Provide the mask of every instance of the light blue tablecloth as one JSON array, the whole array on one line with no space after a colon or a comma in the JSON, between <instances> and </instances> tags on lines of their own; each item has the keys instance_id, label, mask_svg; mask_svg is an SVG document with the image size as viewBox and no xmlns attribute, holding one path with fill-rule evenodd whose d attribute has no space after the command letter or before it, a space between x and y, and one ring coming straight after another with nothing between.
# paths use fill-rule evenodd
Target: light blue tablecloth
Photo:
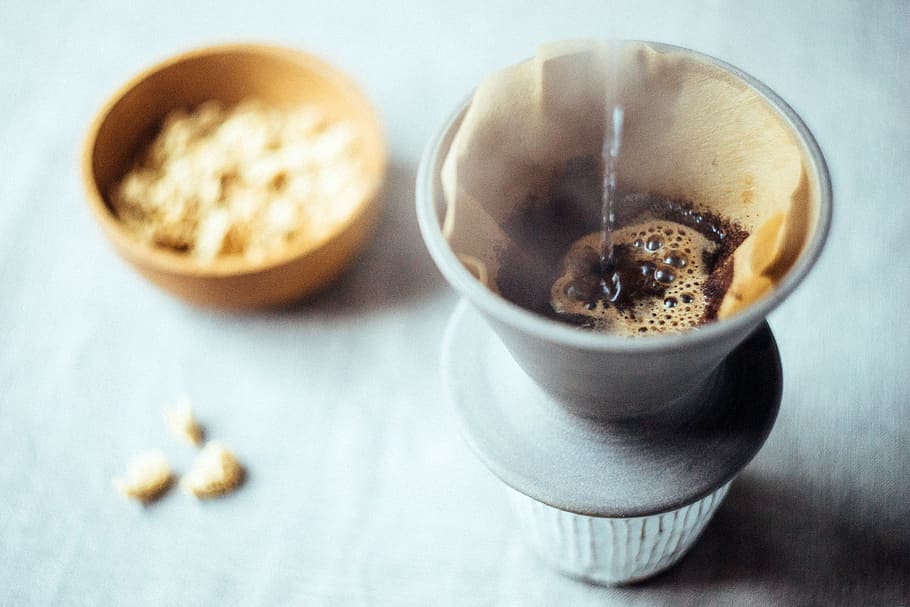
<instances>
[{"instance_id":1,"label":"light blue tablecloth","mask_svg":"<svg viewBox=\"0 0 910 607\"><path fill-rule=\"evenodd\" d=\"M910 605L910 307L910 110L910 4L903 2L488 2L158 2L86 1L3 3L0 11L0 605ZM441 335L456 298L434 269L418 235L412 201L418 156L432 131L485 73L530 55L538 42L580 36L651 39L688 46L727 60L769 84L805 118L830 161L837 209L828 248L809 280L770 318L784 358L785 390L779 422L764 449L737 482L698 546L678 567L651 582L625 589L594 588L548 571L525 551L500 485L465 448L444 405L437 368ZM177 51L213 41L258 40L288 44L323 55L353 76L376 102L387 130L392 160L382 224L364 256L332 292L285 312L231 316L189 308L149 286L114 255L85 209L76 165L81 138L93 113L116 87L139 69ZM211 434L233 445L251 473L243 489L228 499L199 504L177 491L145 510L120 500L109 484L129 455L144 447L161 447L185 471L193 451L170 438L160 421L160 406L182 392L190 394Z\"/></svg>"}]
</instances>

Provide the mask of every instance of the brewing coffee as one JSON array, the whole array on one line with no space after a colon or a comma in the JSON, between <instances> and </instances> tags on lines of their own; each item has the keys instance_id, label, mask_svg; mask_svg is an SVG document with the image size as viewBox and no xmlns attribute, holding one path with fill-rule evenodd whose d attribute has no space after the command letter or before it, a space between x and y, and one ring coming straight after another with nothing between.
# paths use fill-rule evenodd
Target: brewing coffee
<instances>
[{"instance_id":1,"label":"brewing coffee","mask_svg":"<svg viewBox=\"0 0 910 607\"><path fill-rule=\"evenodd\" d=\"M601 254L602 167L596 158L579 158L571 160L552 181L548 191L530 197L503 226L512 242L500 252L500 268L495 278L498 291L510 301L540 314L587 329L632 336L673 333L688 330L715 319L733 273L732 251L749 235L742 228L721 217L697 211L691 202L670 200L654 194L618 193L615 208L615 227L612 234L613 256L606 267Z\"/></svg>"}]
</instances>

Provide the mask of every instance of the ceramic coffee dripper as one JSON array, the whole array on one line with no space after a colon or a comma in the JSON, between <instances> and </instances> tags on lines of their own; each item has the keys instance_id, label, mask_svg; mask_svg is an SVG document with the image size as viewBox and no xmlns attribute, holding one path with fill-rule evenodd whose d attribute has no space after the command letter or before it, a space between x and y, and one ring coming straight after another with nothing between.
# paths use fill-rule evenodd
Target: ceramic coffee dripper
<instances>
[{"instance_id":1,"label":"ceramic coffee dripper","mask_svg":"<svg viewBox=\"0 0 910 607\"><path fill-rule=\"evenodd\" d=\"M447 152L471 102L463 102L427 145L417 179L417 210L421 231L428 249L445 278L466 301L453 317L443 350L443 376L466 438L485 464L510 487L529 540L542 557L568 573L603 583L621 583L646 577L672 564L691 546L726 492L729 482L759 450L774 423L781 395L781 372L776 346L764 318L802 282L823 248L831 218L831 186L824 159L810 131L792 109L765 85L726 63L685 49L648 43L658 51L681 52L720 69L750 87L774 111L799 145L817 207L800 256L772 292L733 316L681 334L634 339L580 330L537 315L504 299L481 283L450 247L441 228L446 206L439 174Z\"/></svg>"}]
</instances>

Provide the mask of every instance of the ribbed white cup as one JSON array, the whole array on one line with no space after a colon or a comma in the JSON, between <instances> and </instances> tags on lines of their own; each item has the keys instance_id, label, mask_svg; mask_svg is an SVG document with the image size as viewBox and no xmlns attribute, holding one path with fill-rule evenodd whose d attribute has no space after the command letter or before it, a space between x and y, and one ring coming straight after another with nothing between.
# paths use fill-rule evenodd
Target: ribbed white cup
<instances>
[{"instance_id":1,"label":"ribbed white cup","mask_svg":"<svg viewBox=\"0 0 910 607\"><path fill-rule=\"evenodd\" d=\"M540 558L563 573L599 584L616 585L638 581L654 575L672 566L692 547L726 495L730 482L700 500L676 510L648 516L625 518L593 517L572 513L552 507L509 488L510 502L519 519L527 543Z\"/></svg>"}]
</instances>

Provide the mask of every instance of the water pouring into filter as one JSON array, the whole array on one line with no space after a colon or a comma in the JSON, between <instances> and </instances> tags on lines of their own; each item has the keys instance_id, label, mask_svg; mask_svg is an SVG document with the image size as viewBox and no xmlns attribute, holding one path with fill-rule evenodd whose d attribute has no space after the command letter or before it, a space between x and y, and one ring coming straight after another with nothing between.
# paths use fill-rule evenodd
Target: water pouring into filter
<instances>
[{"instance_id":1,"label":"water pouring into filter","mask_svg":"<svg viewBox=\"0 0 910 607\"><path fill-rule=\"evenodd\" d=\"M612 232L615 227L615 203L617 177L616 170L618 157L621 146L623 115L623 108L619 105L614 105L610 112L612 119L612 129L609 137L605 137L602 152L604 166L600 258L605 287L607 282L607 274L610 274L609 281L615 289L605 289L605 293L610 293L610 299L615 299L621 286L618 282L619 277L613 269L614 255Z\"/></svg>"},{"instance_id":2,"label":"water pouring into filter","mask_svg":"<svg viewBox=\"0 0 910 607\"><path fill-rule=\"evenodd\" d=\"M645 334L681 332L713 319L726 288L723 266L735 246L747 236L742 229L719 218L709 221L693 211L691 205L677 203L654 196L647 198L649 209L642 205L641 196L626 195L622 201L629 225L616 232L618 163L622 142L624 109L619 99L624 71L616 59L621 53L609 49L604 95L605 123L600 162L602 175L599 234L586 234L572 243L561 259L561 274L551 282L549 305L554 317L585 328L634 336ZM514 279L499 280L505 296L521 305L523 296L514 294ZM538 260L545 267L554 265L552 260ZM524 290L529 281L519 277ZM594 263L595 254L599 254L599 263Z\"/></svg>"}]
</instances>

